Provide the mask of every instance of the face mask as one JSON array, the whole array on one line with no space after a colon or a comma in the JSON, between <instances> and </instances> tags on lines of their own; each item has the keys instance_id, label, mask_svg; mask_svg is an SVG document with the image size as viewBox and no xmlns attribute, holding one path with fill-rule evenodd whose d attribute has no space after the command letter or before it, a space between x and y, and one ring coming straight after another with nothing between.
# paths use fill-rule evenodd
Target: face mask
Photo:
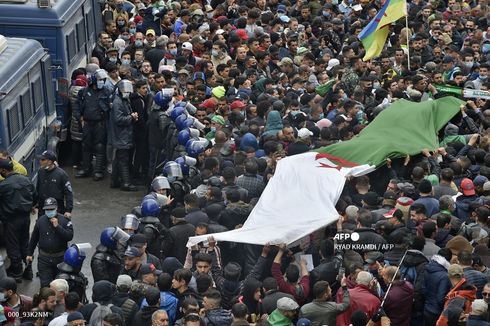
<instances>
[{"instance_id":1,"label":"face mask","mask_svg":"<svg viewBox=\"0 0 490 326\"><path fill-rule=\"evenodd\" d=\"M122 35L121 38L126 41L128 41L130 37L128 36L130 35Z\"/></svg>"},{"instance_id":2,"label":"face mask","mask_svg":"<svg viewBox=\"0 0 490 326\"><path fill-rule=\"evenodd\" d=\"M319 116L319 118L320 120L324 118L324 113L321 113Z\"/></svg>"},{"instance_id":3,"label":"face mask","mask_svg":"<svg viewBox=\"0 0 490 326\"><path fill-rule=\"evenodd\" d=\"M216 130L216 127L212 127L210 128L211 132L216 132L217 128Z\"/></svg>"},{"instance_id":4,"label":"face mask","mask_svg":"<svg viewBox=\"0 0 490 326\"><path fill-rule=\"evenodd\" d=\"M374 82L373 84L373 88L378 89L380 88L380 83L378 82Z\"/></svg>"},{"instance_id":5,"label":"face mask","mask_svg":"<svg viewBox=\"0 0 490 326\"><path fill-rule=\"evenodd\" d=\"M489 52L490 52L490 44L484 44L482 47L482 52L485 54Z\"/></svg>"},{"instance_id":6,"label":"face mask","mask_svg":"<svg viewBox=\"0 0 490 326\"><path fill-rule=\"evenodd\" d=\"M479 79L484 81L487 80L488 76L479 76Z\"/></svg>"},{"instance_id":7,"label":"face mask","mask_svg":"<svg viewBox=\"0 0 490 326\"><path fill-rule=\"evenodd\" d=\"M105 81L103 80L97 80L97 87L98 89L102 89L104 87Z\"/></svg>"},{"instance_id":8,"label":"face mask","mask_svg":"<svg viewBox=\"0 0 490 326\"><path fill-rule=\"evenodd\" d=\"M135 60L135 63L139 65L140 64L142 63L142 60Z\"/></svg>"},{"instance_id":9,"label":"face mask","mask_svg":"<svg viewBox=\"0 0 490 326\"><path fill-rule=\"evenodd\" d=\"M129 31L130 34L135 34L136 32L136 28L130 28Z\"/></svg>"},{"instance_id":10,"label":"face mask","mask_svg":"<svg viewBox=\"0 0 490 326\"><path fill-rule=\"evenodd\" d=\"M345 93L342 97L343 100L347 100L348 98L348 97Z\"/></svg>"},{"instance_id":11,"label":"face mask","mask_svg":"<svg viewBox=\"0 0 490 326\"><path fill-rule=\"evenodd\" d=\"M136 40L135 42L135 46L138 47L142 47L143 45L143 41L139 40Z\"/></svg>"},{"instance_id":12,"label":"face mask","mask_svg":"<svg viewBox=\"0 0 490 326\"><path fill-rule=\"evenodd\" d=\"M213 51L211 52L213 57L218 57L219 55L219 51L215 50L211 50Z\"/></svg>"},{"instance_id":13,"label":"face mask","mask_svg":"<svg viewBox=\"0 0 490 326\"><path fill-rule=\"evenodd\" d=\"M115 57L109 57L109 61L113 63L117 63L117 58Z\"/></svg>"},{"instance_id":14,"label":"face mask","mask_svg":"<svg viewBox=\"0 0 490 326\"><path fill-rule=\"evenodd\" d=\"M117 24L117 26L121 27L125 26L125 22L123 21L118 21Z\"/></svg>"},{"instance_id":15,"label":"face mask","mask_svg":"<svg viewBox=\"0 0 490 326\"><path fill-rule=\"evenodd\" d=\"M43 168L48 171L51 169L51 165L48 165Z\"/></svg>"},{"instance_id":16,"label":"face mask","mask_svg":"<svg viewBox=\"0 0 490 326\"><path fill-rule=\"evenodd\" d=\"M123 94L122 92L122 96L124 99L128 99L130 95L130 93L128 92L124 92Z\"/></svg>"},{"instance_id":17,"label":"face mask","mask_svg":"<svg viewBox=\"0 0 490 326\"><path fill-rule=\"evenodd\" d=\"M138 27L142 27L142 23L138 23L137 26Z\"/></svg>"},{"instance_id":18,"label":"face mask","mask_svg":"<svg viewBox=\"0 0 490 326\"><path fill-rule=\"evenodd\" d=\"M4 293L2 292L0 292L0 302L2 303L7 301L7 299Z\"/></svg>"},{"instance_id":19,"label":"face mask","mask_svg":"<svg viewBox=\"0 0 490 326\"><path fill-rule=\"evenodd\" d=\"M57 215L57 211L55 210L47 210L46 209L45 214L48 218L52 218L56 216Z\"/></svg>"},{"instance_id":20,"label":"face mask","mask_svg":"<svg viewBox=\"0 0 490 326\"><path fill-rule=\"evenodd\" d=\"M208 13L207 12L207 17L208 19L212 19L214 15L214 13L212 12Z\"/></svg>"},{"instance_id":21,"label":"face mask","mask_svg":"<svg viewBox=\"0 0 490 326\"><path fill-rule=\"evenodd\" d=\"M123 59L122 61L121 59L121 63L124 65L125 64L129 65L130 64L130 60L126 59Z\"/></svg>"},{"instance_id":22,"label":"face mask","mask_svg":"<svg viewBox=\"0 0 490 326\"><path fill-rule=\"evenodd\" d=\"M467 68L472 68L474 64L474 62L472 61L470 62L466 62L464 63Z\"/></svg>"},{"instance_id":23,"label":"face mask","mask_svg":"<svg viewBox=\"0 0 490 326\"><path fill-rule=\"evenodd\" d=\"M177 49L171 49L170 52L171 55L176 56L177 54Z\"/></svg>"},{"instance_id":24,"label":"face mask","mask_svg":"<svg viewBox=\"0 0 490 326\"><path fill-rule=\"evenodd\" d=\"M322 13L324 17L329 18L331 16L330 12L323 11Z\"/></svg>"}]
</instances>

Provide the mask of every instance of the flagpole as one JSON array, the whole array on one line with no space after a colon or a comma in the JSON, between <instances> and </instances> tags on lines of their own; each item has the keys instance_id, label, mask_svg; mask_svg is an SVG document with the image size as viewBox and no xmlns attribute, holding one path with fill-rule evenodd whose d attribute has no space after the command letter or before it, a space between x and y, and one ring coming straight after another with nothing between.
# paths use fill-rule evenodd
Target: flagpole
<instances>
[{"instance_id":1,"label":"flagpole","mask_svg":"<svg viewBox=\"0 0 490 326\"><path fill-rule=\"evenodd\" d=\"M407 45L407 49L408 67L409 72L410 70L410 52L409 47L410 35L409 31L410 32L408 24L408 8L406 9L407 11L405 16L406 26L406 31ZM408 4L405 5L408 7Z\"/></svg>"}]
</instances>

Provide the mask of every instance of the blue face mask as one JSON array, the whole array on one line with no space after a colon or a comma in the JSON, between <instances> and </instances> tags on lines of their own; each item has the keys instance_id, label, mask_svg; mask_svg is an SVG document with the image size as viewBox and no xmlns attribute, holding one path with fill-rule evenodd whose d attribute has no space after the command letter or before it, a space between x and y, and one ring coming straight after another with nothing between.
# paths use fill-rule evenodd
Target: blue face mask
<instances>
[{"instance_id":1,"label":"blue face mask","mask_svg":"<svg viewBox=\"0 0 490 326\"><path fill-rule=\"evenodd\" d=\"M216 132L217 128L216 130L216 127L212 127L210 128L211 132Z\"/></svg>"},{"instance_id":2,"label":"blue face mask","mask_svg":"<svg viewBox=\"0 0 490 326\"><path fill-rule=\"evenodd\" d=\"M321 113L319 116L319 118L320 120L324 118L324 113Z\"/></svg>"},{"instance_id":3,"label":"blue face mask","mask_svg":"<svg viewBox=\"0 0 490 326\"><path fill-rule=\"evenodd\" d=\"M169 51L171 55L172 54L174 56L178 55L177 54L178 49L177 51L177 49L172 49Z\"/></svg>"},{"instance_id":4,"label":"blue face mask","mask_svg":"<svg viewBox=\"0 0 490 326\"><path fill-rule=\"evenodd\" d=\"M46 209L45 214L48 218L52 218L56 216L57 215L57 211L55 210L47 210Z\"/></svg>"},{"instance_id":5,"label":"blue face mask","mask_svg":"<svg viewBox=\"0 0 490 326\"><path fill-rule=\"evenodd\" d=\"M323 11L322 13L324 17L328 18L331 17L331 13L326 11Z\"/></svg>"},{"instance_id":6,"label":"blue face mask","mask_svg":"<svg viewBox=\"0 0 490 326\"><path fill-rule=\"evenodd\" d=\"M136 33L136 28L130 28L129 31L129 33L134 34Z\"/></svg>"},{"instance_id":7,"label":"blue face mask","mask_svg":"<svg viewBox=\"0 0 490 326\"><path fill-rule=\"evenodd\" d=\"M488 44L483 44L482 48L482 52L485 54L489 52L490 52L490 44L486 43Z\"/></svg>"},{"instance_id":8,"label":"blue face mask","mask_svg":"<svg viewBox=\"0 0 490 326\"><path fill-rule=\"evenodd\" d=\"M97 80L97 87L98 89L102 89L104 87L105 81L103 80Z\"/></svg>"},{"instance_id":9,"label":"blue face mask","mask_svg":"<svg viewBox=\"0 0 490 326\"><path fill-rule=\"evenodd\" d=\"M121 62L122 64L126 64L129 65L130 64L130 60L126 59L122 59Z\"/></svg>"},{"instance_id":10,"label":"blue face mask","mask_svg":"<svg viewBox=\"0 0 490 326\"><path fill-rule=\"evenodd\" d=\"M143 41L139 40L136 40L135 42L135 46L138 47L142 47L143 45Z\"/></svg>"}]
</instances>

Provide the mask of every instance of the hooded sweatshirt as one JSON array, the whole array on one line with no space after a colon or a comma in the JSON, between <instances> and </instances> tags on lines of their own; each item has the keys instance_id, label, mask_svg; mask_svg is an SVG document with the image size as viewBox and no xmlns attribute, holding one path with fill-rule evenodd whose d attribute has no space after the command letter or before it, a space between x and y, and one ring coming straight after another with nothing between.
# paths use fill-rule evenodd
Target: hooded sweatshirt
<instances>
[{"instance_id":1,"label":"hooded sweatshirt","mask_svg":"<svg viewBox=\"0 0 490 326\"><path fill-rule=\"evenodd\" d=\"M265 130L263 134L264 138L266 136L272 135L270 136L276 136L278 132L282 130L283 126L282 120L279 112L274 110L270 112L269 113L267 119Z\"/></svg>"},{"instance_id":2,"label":"hooded sweatshirt","mask_svg":"<svg viewBox=\"0 0 490 326\"><path fill-rule=\"evenodd\" d=\"M268 317L267 321L268 321L270 326L294 326L292 322L286 317L277 309L272 312L272 314Z\"/></svg>"}]
</instances>

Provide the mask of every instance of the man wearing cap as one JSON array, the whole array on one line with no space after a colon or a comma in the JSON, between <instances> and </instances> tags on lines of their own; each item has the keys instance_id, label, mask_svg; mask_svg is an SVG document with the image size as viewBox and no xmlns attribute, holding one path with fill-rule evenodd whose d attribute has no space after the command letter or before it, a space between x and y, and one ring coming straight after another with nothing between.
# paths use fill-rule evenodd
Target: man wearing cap
<instances>
[{"instance_id":1,"label":"man wearing cap","mask_svg":"<svg viewBox=\"0 0 490 326\"><path fill-rule=\"evenodd\" d=\"M62 262L64 254L68 246L68 242L73 239L73 227L71 221L64 216L58 213L57 208L57 201L52 197L45 199L43 208L44 214L37 220L30 239L26 261L32 262L34 252L37 246L39 251L38 264L39 275L41 282L41 287L46 287L55 278L58 273L57 265Z\"/></svg>"},{"instance_id":2,"label":"man wearing cap","mask_svg":"<svg viewBox=\"0 0 490 326\"><path fill-rule=\"evenodd\" d=\"M446 296L444 304L444 309L441 315L437 321L437 325L447 325L448 319L448 314L451 309L457 308L462 309L465 314L468 314L471 310L471 304L476 298L476 294L477 290L475 286L469 283L465 280L463 268L457 264L451 264L448 269L448 276L452 286L452 288Z\"/></svg>"},{"instance_id":3,"label":"man wearing cap","mask_svg":"<svg viewBox=\"0 0 490 326\"><path fill-rule=\"evenodd\" d=\"M0 174L4 179L0 184L0 218L4 227L4 232L3 236L8 257L10 258L11 264L7 273L19 281L23 273L23 268L22 261L28 254L28 245L30 221L30 214L35 201L36 192L34 186L28 177L19 174L14 172L12 161L7 159L0 159Z\"/></svg>"},{"instance_id":4,"label":"man wearing cap","mask_svg":"<svg viewBox=\"0 0 490 326\"><path fill-rule=\"evenodd\" d=\"M206 139L211 140L215 137L216 132L221 130L225 125L226 123L225 119L221 116L219 115L215 115L211 120L211 130L205 135Z\"/></svg>"},{"instance_id":5,"label":"man wearing cap","mask_svg":"<svg viewBox=\"0 0 490 326\"><path fill-rule=\"evenodd\" d=\"M125 274L130 276L134 280L140 280L142 279L140 270L142 265L141 254L140 250L138 248L129 246L126 250L124 254L124 265L122 269L121 274Z\"/></svg>"},{"instance_id":6,"label":"man wearing cap","mask_svg":"<svg viewBox=\"0 0 490 326\"><path fill-rule=\"evenodd\" d=\"M196 66L195 65L197 61L195 57L193 55L193 47L192 43L188 42L184 42L181 47L181 53L183 57L185 57L187 64L194 66Z\"/></svg>"},{"instance_id":7,"label":"man wearing cap","mask_svg":"<svg viewBox=\"0 0 490 326\"><path fill-rule=\"evenodd\" d=\"M292 299L286 297L282 297L277 302L277 309L272 312L273 313L268 316L267 320L271 326L295 326L292 322L295 318L299 309L299 305Z\"/></svg>"},{"instance_id":8,"label":"man wearing cap","mask_svg":"<svg viewBox=\"0 0 490 326\"><path fill-rule=\"evenodd\" d=\"M73 192L71 183L67 174L63 169L58 166L56 162L57 160L56 154L52 151L46 150L39 156L40 162L40 167L37 180L36 188L38 195L38 217L42 216L44 213L43 205L46 199L50 197L55 198L57 203L57 212L63 215L70 220L73 207Z\"/></svg>"},{"instance_id":9,"label":"man wearing cap","mask_svg":"<svg viewBox=\"0 0 490 326\"><path fill-rule=\"evenodd\" d=\"M462 195L457 197L455 204L456 205L455 216L459 218L461 221L465 222L469 218L470 212L470 203L477 203L481 204L482 202L476 194L474 186L472 180L468 178L464 178L461 182L460 186L460 190L462 193Z\"/></svg>"},{"instance_id":10,"label":"man wearing cap","mask_svg":"<svg viewBox=\"0 0 490 326\"><path fill-rule=\"evenodd\" d=\"M3 294L4 300L1 304L5 307L9 308L13 311L20 314L16 321L20 324L19 318L25 313L31 311L32 307L32 298L18 293L17 290L17 283L14 278L6 277L0 280L0 295Z\"/></svg>"},{"instance_id":11,"label":"man wearing cap","mask_svg":"<svg viewBox=\"0 0 490 326\"><path fill-rule=\"evenodd\" d=\"M140 275L141 273L143 283L153 286L156 286L157 282L158 276L162 274L162 271L157 269L154 264L150 264L144 263L146 264L142 264L140 270Z\"/></svg>"},{"instance_id":12,"label":"man wearing cap","mask_svg":"<svg viewBox=\"0 0 490 326\"><path fill-rule=\"evenodd\" d=\"M140 251L141 255L141 260L142 264L148 263L149 264L154 264L158 270L162 266L158 257L148 252L147 247L148 249L148 240L146 235L141 233L138 234L134 234L130 239L130 246L137 248Z\"/></svg>"},{"instance_id":13,"label":"man wearing cap","mask_svg":"<svg viewBox=\"0 0 490 326\"><path fill-rule=\"evenodd\" d=\"M75 311L73 312L72 312L66 317L67 325L70 326L85 326L85 319L81 312Z\"/></svg>"},{"instance_id":14,"label":"man wearing cap","mask_svg":"<svg viewBox=\"0 0 490 326\"><path fill-rule=\"evenodd\" d=\"M445 55L443 59L442 64L443 70L444 68L443 75L443 81L446 82L450 81L454 79L454 74L457 72L461 72L461 68L457 66L455 66L453 57L449 55Z\"/></svg>"}]
</instances>

